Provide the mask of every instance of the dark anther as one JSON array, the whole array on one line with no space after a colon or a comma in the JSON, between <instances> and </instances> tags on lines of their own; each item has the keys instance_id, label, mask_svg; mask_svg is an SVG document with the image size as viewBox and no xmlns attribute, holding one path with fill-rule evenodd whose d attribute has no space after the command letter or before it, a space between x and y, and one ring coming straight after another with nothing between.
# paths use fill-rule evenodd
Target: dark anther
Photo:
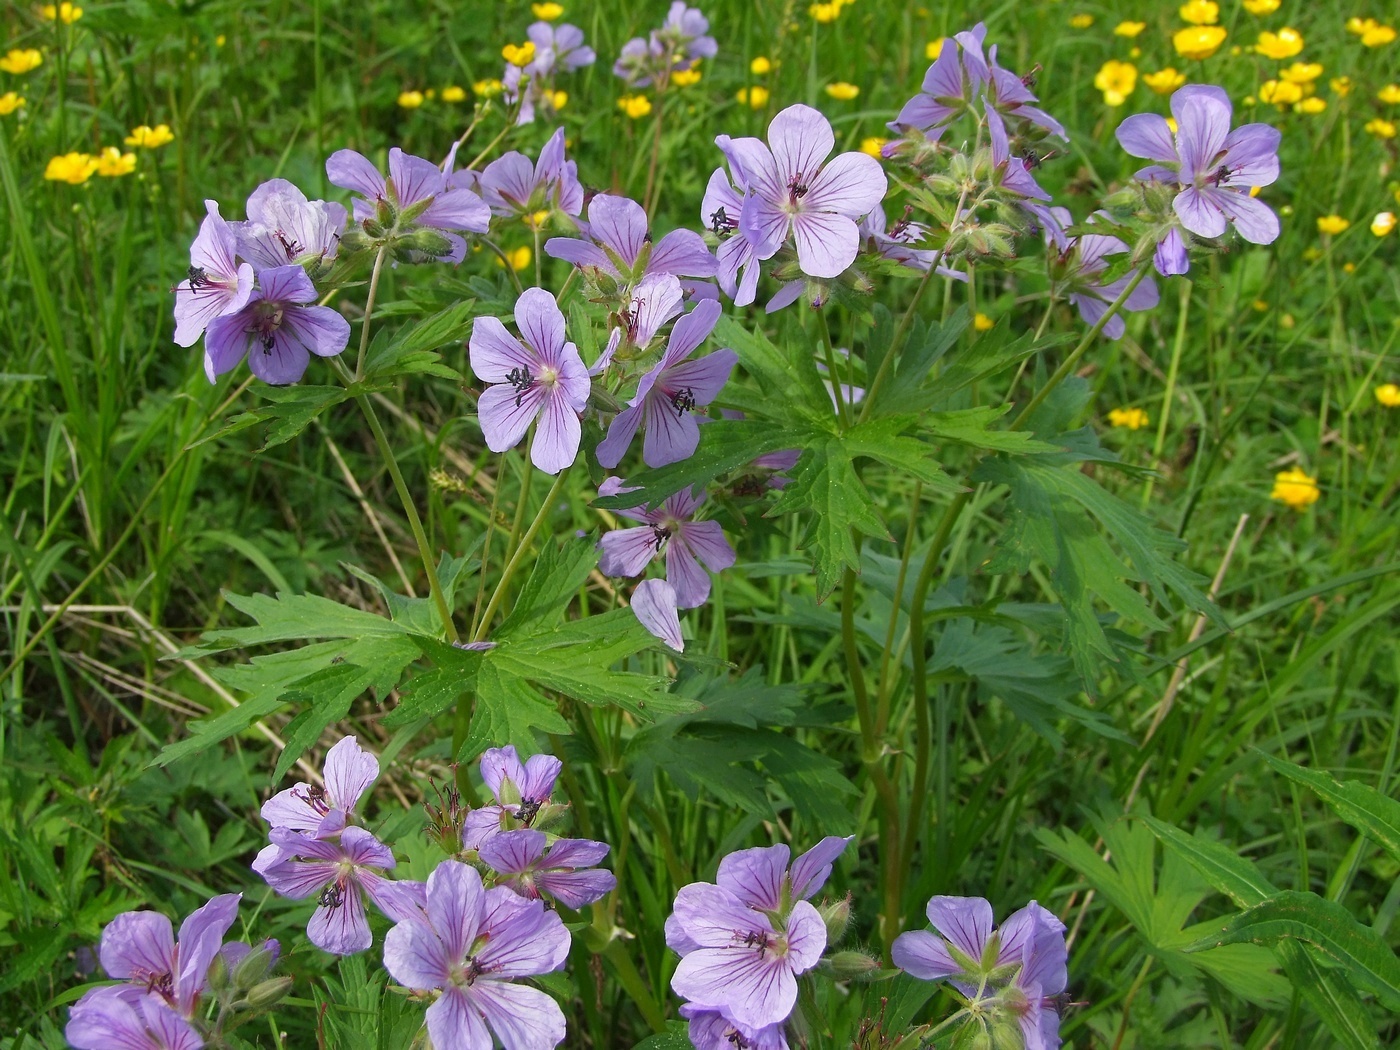
<instances>
[{"instance_id":1,"label":"dark anther","mask_svg":"<svg viewBox=\"0 0 1400 1050\"><path fill-rule=\"evenodd\" d=\"M524 799L520 804L517 813L517 818L524 826L529 827L538 814L542 804L541 800L531 799Z\"/></svg>"},{"instance_id":2,"label":"dark anther","mask_svg":"<svg viewBox=\"0 0 1400 1050\"><path fill-rule=\"evenodd\" d=\"M799 172L793 176L788 185L791 197L794 202L803 198L809 191L809 186L803 180L803 173Z\"/></svg>"},{"instance_id":3,"label":"dark anther","mask_svg":"<svg viewBox=\"0 0 1400 1050\"><path fill-rule=\"evenodd\" d=\"M1037 74L1043 68L1038 62L1030 71L1021 78L1022 85L1028 89L1034 89L1037 81Z\"/></svg>"},{"instance_id":4,"label":"dark anther","mask_svg":"<svg viewBox=\"0 0 1400 1050\"><path fill-rule=\"evenodd\" d=\"M344 901L343 891L339 883L333 883L327 886L320 896L318 902L320 906L335 909L343 905Z\"/></svg>"},{"instance_id":5,"label":"dark anther","mask_svg":"<svg viewBox=\"0 0 1400 1050\"><path fill-rule=\"evenodd\" d=\"M710 217L710 223L712 231L717 237L722 238L733 232L737 227L737 222L727 215L725 208L721 206L715 210Z\"/></svg>"},{"instance_id":6,"label":"dark anther","mask_svg":"<svg viewBox=\"0 0 1400 1050\"><path fill-rule=\"evenodd\" d=\"M518 394L515 400L517 407L521 404L522 397L533 385L535 380L528 368L524 366L520 366L511 370L507 375L507 380Z\"/></svg>"},{"instance_id":7,"label":"dark anther","mask_svg":"<svg viewBox=\"0 0 1400 1050\"><path fill-rule=\"evenodd\" d=\"M669 528L653 524L651 527L653 532L653 539L657 551L659 552L669 537L670 533Z\"/></svg>"},{"instance_id":8,"label":"dark anther","mask_svg":"<svg viewBox=\"0 0 1400 1050\"><path fill-rule=\"evenodd\" d=\"M276 235L289 261L294 260L301 254L303 250L299 242L294 239L289 241L280 230Z\"/></svg>"},{"instance_id":9,"label":"dark anther","mask_svg":"<svg viewBox=\"0 0 1400 1050\"><path fill-rule=\"evenodd\" d=\"M692 388L684 388L671 395L670 401L679 416L683 416L686 411L693 411L696 406L696 400Z\"/></svg>"},{"instance_id":10,"label":"dark anther","mask_svg":"<svg viewBox=\"0 0 1400 1050\"><path fill-rule=\"evenodd\" d=\"M1227 165L1221 164L1206 180L1217 186L1222 185L1232 174L1231 170Z\"/></svg>"},{"instance_id":11,"label":"dark anther","mask_svg":"<svg viewBox=\"0 0 1400 1050\"><path fill-rule=\"evenodd\" d=\"M188 270L188 280L190 291L196 291L202 287L211 283L204 268L199 266L191 265Z\"/></svg>"},{"instance_id":12,"label":"dark anther","mask_svg":"<svg viewBox=\"0 0 1400 1050\"><path fill-rule=\"evenodd\" d=\"M270 352L274 349L275 343L274 337L271 333L267 333L262 336L261 341L265 351Z\"/></svg>"},{"instance_id":13,"label":"dark anther","mask_svg":"<svg viewBox=\"0 0 1400 1050\"><path fill-rule=\"evenodd\" d=\"M903 216L891 227L888 236L894 240L900 240L911 225L912 205L905 205Z\"/></svg>"}]
</instances>

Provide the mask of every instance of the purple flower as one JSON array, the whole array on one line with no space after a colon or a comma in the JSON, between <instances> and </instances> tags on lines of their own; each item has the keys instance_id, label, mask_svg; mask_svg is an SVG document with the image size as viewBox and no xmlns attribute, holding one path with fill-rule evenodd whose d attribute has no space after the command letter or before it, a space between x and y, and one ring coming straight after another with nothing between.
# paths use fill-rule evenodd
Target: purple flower
<instances>
[{"instance_id":1,"label":"purple flower","mask_svg":"<svg viewBox=\"0 0 1400 1050\"><path fill-rule=\"evenodd\" d=\"M1173 225L1154 251L1154 266L1161 276L1183 275L1189 271L1189 253L1179 229Z\"/></svg>"},{"instance_id":2,"label":"purple flower","mask_svg":"<svg viewBox=\"0 0 1400 1050\"><path fill-rule=\"evenodd\" d=\"M556 26L544 21L537 21L528 27L527 36L535 45L535 56L525 69L530 76L549 76L558 71L570 72L592 64L596 61L596 52L590 47L585 46L583 30L571 24L561 24Z\"/></svg>"},{"instance_id":3,"label":"purple flower","mask_svg":"<svg viewBox=\"0 0 1400 1050\"><path fill-rule=\"evenodd\" d=\"M921 91L906 103L895 119L886 126L891 130L901 134L913 127L936 143L950 123L968 108L975 84L971 85L956 40L945 40L937 58L929 67L922 82ZM985 26L978 25L980 29L985 33ZM959 34L957 40L961 40L964 34Z\"/></svg>"},{"instance_id":4,"label":"purple flower","mask_svg":"<svg viewBox=\"0 0 1400 1050\"><path fill-rule=\"evenodd\" d=\"M574 343L566 341L565 320L553 296L543 289L531 288L518 297L514 316L522 338L512 338L499 319L485 315L475 320L469 344L469 360L476 377L490 384L478 401L479 419L487 445L492 451L502 452L518 444L533 421L540 421L530 448L533 465L553 475L574 463L582 436L579 416L586 406L592 382Z\"/></svg>"},{"instance_id":5,"label":"purple flower","mask_svg":"<svg viewBox=\"0 0 1400 1050\"><path fill-rule=\"evenodd\" d=\"M663 579L647 579L638 584L633 593L630 606L637 619L649 633L677 652L684 652L684 644L679 622L676 590Z\"/></svg>"},{"instance_id":6,"label":"purple flower","mask_svg":"<svg viewBox=\"0 0 1400 1050\"><path fill-rule=\"evenodd\" d=\"M754 138L730 140L730 152L738 159L749 190L739 220L740 231L753 243L757 258L768 259L784 245L790 235L795 239L800 269L811 277L838 277L855 260L861 240L856 221L880 202L887 188L887 179L877 160L860 152L843 153L824 165L836 142L830 124L819 111L797 104L778 113L768 127L769 146Z\"/></svg>"},{"instance_id":7,"label":"purple flower","mask_svg":"<svg viewBox=\"0 0 1400 1050\"><path fill-rule=\"evenodd\" d=\"M999 182L1002 188L1024 197L1048 201L1051 197L1035 181L1023 158L1012 154L1004 120L996 108L984 97L985 112L991 145L993 163L999 174Z\"/></svg>"},{"instance_id":8,"label":"purple flower","mask_svg":"<svg viewBox=\"0 0 1400 1050\"><path fill-rule=\"evenodd\" d=\"M699 1050L789 1050L782 1023L755 1029L727 1020L721 1011L686 1003L679 1008L680 1015L689 1021L688 1035L693 1046Z\"/></svg>"},{"instance_id":9,"label":"purple flower","mask_svg":"<svg viewBox=\"0 0 1400 1050\"><path fill-rule=\"evenodd\" d=\"M346 955L368 949L373 941L363 900L366 895L389 917L402 920L411 910L411 887L385 879L380 872L397 866L391 851L370 832L353 826L345 828L337 842L318 839L306 833L287 829L274 829L271 833L272 844L279 848L279 859L263 866L253 865L278 894L293 899L303 899L319 892L317 907L308 925L308 936L312 943L330 953Z\"/></svg>"},{"instance_id":10,"label":"purple flower","mask_svg":"<svg viewBox=\"0 0 1400 1050\"><path fill-rule=\"evenodd\" d=\"M522 764L513 744L500 748L489 749L481 756L480 769L483 780L495 799L497 804L474 808L467 816L463 831L463 845L466 850L476 850L501 831L507 817L528 828L532 825L543 807L548 804L556 781L562 769L562 762L556 757L545 754L533 755Z\"/></svg>"},{"instance_id":11,"label":"purple flower","mask_svg":"<svg viewBox=\"0 0 1400 1050\"><path fill-rule=\"evenodd\" d=\"M316 304L319 295L306 272L300 265L287 265L259 271L258 287L239 311L214 318L206 335L205 372L211 383L219 376L234 369L246 356L252 373L269 384L284 385L299 381L308 367L311 352L323 357L335 356L344 350L350 337L350 324L337 310Z\"/></svg>"},{"instance_id":12,"label":"purple flower","mask_svg":"<svg viewBox=\"0 0 1400 1050\"><path fill-rule=\"evenodd\" d=\"M550 238L543 247L547 254L575 265L596 280L602 274L628 285L645 276L658 274L709 278L715 274L716 262L699 235L689 230L674 230L652 244L646 212L639 204L627 198L599 193L589 202L585 232L591 240L572 238Z\"/></svg>"},{"instance_id":13,"label":"purple flower","mask_svg":"<svg viewBox=\"0 0 1400 1050\"><path fill-rule=\"evenodd\" d=\"M1090 326L1097 324L1134 276L1130 273L1106 284L1096 278L1108 267L1107 257L1128 252L1130 247L1120 239L1112 235L1091 234L1070 238L1062 231L1072 222L1070 212L1063 208L1047 208L1042 221L1047 238L1057 249L1066 274L1064 285L1070 302L1077 307L1083 320ZM1149 277L1137 285L1120 309L1134 312L1155 308L1160 300L1156 282ZM1125 333L1125 323L1120 313L1109 319L1102 331L1109 339L1119 339ZM1105 213L1096 213L1088 219L1091 225L1098 217L1109 218Z\"/></svg>"},{"instance_id":14,"label":"purple flower","mask_svg":"<svg viewBox=\"0 0 1400 1050\"><path fill-rule=\"evenodd\" d=\"M64 1034L68 1043L77 1050L200 1050L205 1044L195 1029L183 1018L150 996L144 996L134 1001L123 995L121 989L106 987L90 991L73 1007Z\"/></svg>"},{"instance_id":15,"label":"purple flower","mask_svg":"<svg viewBox=\"0 0 1400 1050\"><path fill-rule=\"evenodd\" d=\"M280 267L292 263L317 265L335 258L348 213L342 204L322 201L310 202L301 190L287 180L274 179L260 185L247 200L247 221L231 225L237 240L239 254L259 269Z\"/></svg>"},{"instance_id":16,"label":"purple flower","mask_svg":"<svg viewBox=\"0 0 1400 1050\"><path fill-rule=\"evenodd\" d=\"M343 830L349 815L362 795L380 774L378 759L361 749L355 736L346 736L329 749L323 764L325 786L298 784L275 795L261 806L261 816L274 828L286 828L313 833L317 838L326 838Z\"/></svg>"},{"instance_id":17,"label":"purple flower","mask_svg":"<svg viewBox=\"0 0 1400 1050\"><path fill-rule=\"evenodd\" d=\"M985 88L995 106L1005 117L1027 121L1068 142L1068 137L1062 125L1047 113L1031 104L1039 100L1029 89L1027 82L1030 78L1019 76L999 66L997 62L997 46L990 47L987 63L982 65L981 44L986 32L985 24L979 23L972 31L958 34L957 39L964 49L964 60L970 71L974 87L979 90Z\"/></svg>"},{"instance_id":18,"label":"purple flower","mask_svg":"<svg viewBox=\"0 0 1400 1050\"><path fill-rule=\"evenodd\" d=\"M569 908L578 909L600 899L617 886L613 872L594 868L609 852L609 844L588 840L559 839L547 846L547 837L542 831L527 829L500 832L480 847L479 858L498 873L505 876L502 883L526 898L538 899L543 895L554 898Z\"/></svg>"},{"instance_id":19,"label":"purple flower","mask_svg":"<svg viewBox=\"0 0 1400 1050\"><path fill-rule=\"evenodd\" d=\"M111 990L134 1003L138 998L154 998L183 1017L193 1017L206 983L207 973L237 915L241 894L218 895L188 916L182 924L176 941L170 919L154 911L130 911L116 916L103 931L98 958L109 977L130 982L129 986Z\"/></svg>"},{"instance_id":20,"label":"purple flower","mask_svg":"<svg viewBox=\"0 0 1400 1050\"><path fill-rule=\"evenodd\" d=\"M737 361L737 353L724 347L698 360L685 360L709 335L720 317L721 306L713 300L699 303L692 312L678 320L672 330L666 351L654 367L642 377L628 408L615 417L596 452L599 463L608 469L616 466L625 455L639 426L644 429L643 460L650 467L658 467L683 460L693 454L699 442L699 426L691 412L708 405L721 391Z\"/></svg>"},{"instance_id":21,"label":"purple flower","mask_svg":"<svg viewBox=\"0 0 1400 1050\"><path fill-rule=\"evenodd\" d=\"M542 149L537 162L532 163L524 154L515 151L505 154L487 166L481 173L479 180L480 193L493 214L505 217L528 216L542 210L557 211L570 216L577 216L583 208L583 189L578 180L576 162L565 160L565 136L561 126Z\"/></svg>"},{"instance_id":22,"label":"purple flower","mask_svg":"<svg viewBox=\"0 0 1400 1050\"><path fill-rule=\"evenodd\" d=\"M1188 84L1172 94L1171 107L1178 129L1174 136L1163 117L1153 114L1136 114L1127 118L1117 129L1117 140L1130 155L1158 162L1136 172L1139 179L1179 184L1181 188L1172 205L1183 228L1203 238L1221 237L1231 222L1244 240L1265 245L1276 239L1280 230L1278 219L1268 206L1250 196L1250 189L1271 184L1279 175L1278 147L1281 136L1279 130L1263 123L1248 124L1231 131L1232 106L1223 88ZM1172 249L1169 258L1179 266L1181 253Z\"/></svg>"},{"instance_id":23,"label":"purple flower","mask_svg":"<svg viewBox=\"0 0 1400 1050\"><path fill-rule=\"evenodd\" d=\"M644 523L638 527L610 531L598 543L603 552L599 567L605 575L631 577L639 575L662 549L666 547L666 579L674 587L678 608L693 608L702 605L710 594L711 582L705 567L716 573L733 565L736 557L718 522L691 520L705 497L699 487L679 492L666 499L658 509L650 510L640 507L616 511L620 515ZM609 479L599 490L602 496L624 491L618 479Z\"/></svg>"},{"instance_id":24,"label":"purple flower","mask_svg":"<svg viewBox=\"0 0 1400 1050\"><path fill-rule=\"evenodd\" d=\"M562 968L569 952L570 936L559 917L537 901L526 900L504 887L485 890L477 871L464 864L447 859L427 879L426 918L398 923L386 936L383 962L391 975L404 986L424 992L438 988L443 993L426 1010L426 1027L435 1050L492 1050L492 1032L508 1050L548 1050L563 1041L566 1031L564 1017L556 1001L540 990L514 983L512 979L551 973Z\"/></svg>"},{"instance_id":25,"label":"purple flower","mask_svg":"<svg viewBox=\"0 0 1400 1050\"><path fill-rule=\"evenodd\" d=\"M460 262L465 256L466 244L459 231L484 232L488 229L490 214L483 201L474 193L455 182L449 172L428 160L406 154L396 146L389 151L388 179L368 159L355 151L344 149L332 154L325 167L331 184L363 194L352 202L355 219L360 222L376 219L382 205L392 205L396 212L395 223L407 223L397 231L404 234L418 228L433 230L446 240L446 250L430 255L452 263Z\"/></svg>"},{"instance_id":26,"label":"purple flower","mask_svg":"<svg viewBox=\"0 0 1400 1050\"><path fill-rule=\"evenodd\" d=\"M827 931L818 911L806 900L798 900L783 919L755 910L729 890L706 882L683 886L676 899L672 921L667 923L668 945L684 955L670 982L674 992L696 1005L721 1013L726 1020L756 1030L783 1023L795 1007L798 976L815 966L826 947ZM679 945L670 936L673 928L684 938Z\"/></svg>"},{"instance_id":27,"label":"purple flower","mask_svg":"<svg viewBox=\"0 0 1400 1050\"><path fill-rule=\"evenodd\" d=\"M1012 915L994 931L992 906L983 898L937 896L928 901L927 916L940 937L926 931L909 931L897 937L892 948L893 963L916 978L935 981L946 979L968 998L996 990L996 997L1016 1014L1028 1050L1058 1047L1058 1019L1052 1000L1067 986L1067 957L1063 924L1051 913L1034 902Z\"/></svg>"},{"instance_id":28,"label":"purple flower","mask_svg":"<svg viewBox=\"0 0 1400 1050\"><path fill-rule=\"evenodd\" d=\"M733 182L721 167L712 173L702 203L702 220L720 242L717 252L717 276L720 287L738 306L746 306L754 301L759 273L758 260L753 244L740 228L740 219L749 184L741 163L733 148L733 141L727 134L716 137L716 144L727 158Z\"/></svg>"},{"instance_id":29,"label":"purple flower","mask_svg":"<svg viewBox=\"0 0 1400 1050\"><path fill-rule=\"evenodd\" d=\"M940 251L913 247L926 239L930 232L927 226L909 220L910 208L906 207L904 218L889 227L883 207L877 204L859 224L861 235L869 240L875 251L891 261L914 270L925 271L934 265L940 277L967 282L966 272L953 270L942 264Z\"/></svg>"},{"instance_id":30,"label":"purple flower","mask_svg":"<svg viewBox=\"0 0 1400 1050\"><path fill-rule=\"evenodd\" d=\"M702 59L715 57L718 50L717 42L708 34L709 22L698 9L690 7L681 0L674 0L660 29L652 31L647 41L640 37L630 39L623 46L613 72L634 87L646 87L656 80L663 81L671 72L691 69Z\"/></svg>"},{"instance_id":31,"label":"purple flower","mask_svg":"<svg viewBox=\"0 0 1400 1050\"><path fill-rule=\"evenodd\" d=\"M678 278L670 274L654 274L644 278L636 285L626 306L618 312L617 319L623 324L613 331L608 347L594 367L593 374L600 373L624 344L639 354L644 353L663 325L680 314L683 308L684 292Z\"/></svg>"},{"instance_id":32,"label":"purple flower","mask_svg":"<svg viewBox=\"0 0 1400 1050\"><path fill-rule=\"evenodd\" d=\"M218 202L205 200L207 214L191 247L187 279L176 286L174 316L176 324L174 340L177 345L187 348L195 343L214 319L241 310L253 294L254 272L250 263L236 263L237 239L230 225L220 216Z\"/></svg>"}]
</instances>

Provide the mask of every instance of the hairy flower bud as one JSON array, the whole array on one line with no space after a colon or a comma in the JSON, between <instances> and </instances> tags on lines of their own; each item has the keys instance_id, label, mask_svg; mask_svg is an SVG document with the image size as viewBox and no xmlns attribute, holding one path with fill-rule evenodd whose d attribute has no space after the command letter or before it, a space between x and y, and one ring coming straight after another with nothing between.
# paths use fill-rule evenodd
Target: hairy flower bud
<instances>
[{"instance_id":1,"label":"hairy flower bud","mask_svg":"<svg viewBox=\"0 0 1400 1050\"><path fill-rule=\"evenodd\" d=\"M252 1011L264 1011L275 1005L288 995L292 989L295 980L289 976L283 976L264 981L250 989L241 1005Z\"/></svg>"},{"instance_id":2,"label":"hairy flower bud","mask_svg":"<svg viewBox=\"0 0 1400 1050\"><path fill-rule=\"evenodd\" d=\"M844 936L850 921L851 907L851 897L849 893L844 898L834 901L825 901L817 907L827 929L827 944L832 945L840 943Z\"/></svg>"},{"instance_id":3,"label":"hairy flower bud","mask_svg":"<svg viewBox=\"0 0 1400 1050\"><path fill-rule=\"evenodd\" d=\"M842 981L858 980L872 977L880 968L879 962L863 952L856 950L847 950L834 953L823 961L824 968L835 980Z\"/></svg>"}]
</instances>

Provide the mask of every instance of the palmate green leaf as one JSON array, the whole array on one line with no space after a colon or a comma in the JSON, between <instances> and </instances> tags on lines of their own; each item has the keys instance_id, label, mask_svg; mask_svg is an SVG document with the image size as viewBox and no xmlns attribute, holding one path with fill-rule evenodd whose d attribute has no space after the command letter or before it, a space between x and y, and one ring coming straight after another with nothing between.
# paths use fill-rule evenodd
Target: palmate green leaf
<instances>
[{"instance_id":1,"label":"palmate green leaf","mask_svg":"<svg viewBox=\"0 0 1400 1050\"><path fill-rule=\"evenodd\" d=\"M528 579L517 595L510 614L497 628L494 637L501 639L524 633L526 628L538 624L552 625L562 620L568 606L598 562L601 554L596 544L596 535L566 540L561 544L545 543L540 550Z\"/></svg>"},{"instance_id":2,"label":"palmate green leaf","mask_svg":"<svg viewBox=\"0 0 1400 1050\"><path fill-rule=\"evenodd\" d=\"M764 779L747 765L758 761L766 753L755 731L742 731L725 727L710 727L699 732L680 734L645 731L629 743L626 758L631 778L640 783L650 783L657 769L664 770L678 789L694 801L704 790L721 803L765 819L773 819L775 815L768 797Z\"/></svg>"},{"instance_id":3,"label":"palmate green leaf","mask_svg":"<svg viewBox=\"0 0 1400 1050\"><path fill-rule=\"evenodd\" d=\"M1186 946L1186 951L1201 952L1225 945L1247 943L1272 946L1287 938L1313 945L1345 970L1352 984L1373 993L1388 1010L1400 1011L1400 960L1372 929L1359 923L1339 904L1304 891L1283 891L1234 916L1211 933Z\"/></svg>"},{"instance_id":4,"label":"palmate green leaf","mask_svg":"<svg viewBox=\"0 0 1400 1050\"><path fill-rule=\"evenodd\" d=\"M917 416L880 417L855 425L839 437L846 456L851 459L867 458L875 460L923 482L933 490L951 494L961 491L961 487L941 469L935 459L933 446L904 433L920 422Z\"/></svg>"},{"instance_id":5,"label":"palmate green leaf","mask_svg":"<svg viewBox=\"0 0 1400 1050\"><path fill-rule=\"evenodd\" d=\"M465 299L417 322L401 327L393 339L381 344L376 339L366 357L365 372L366 377L394 378L414 374L426 374L459 381L463 378L457 371L444 364L438 351L446 347L462 343L467 339L476 303Z\"/></svg>"},{"instance_id":6,"label":"palmate green leaf","mask_svg":"<svg viewBox=\"0 0 1400 1050\"><path fill-rule=\"evenodd\" d=\"M1021 430L993 429L992 425L1009 411L1013 405L1009 403L999 406L988 406L928 413L919 418L919 430L934 439L936 443L952 443L985 450L1010 453L1048 453L1061 451L1060 446L1041 440L1029 431Z\"/></svg>"},{"instance_id":7,"label":"palmate green leaf","mask_svg":"<svg viewBox=\"0 0 1400 1050\"><path fill-rule=\"evenodd\" d=\"M1275 771L1311 789L1343 820L1378 843L1396 860L1400 862L1400 802L1386 796L1368 785L1353 781L1341 782L1324 772L1305 768L1263 752L1258 753Z\"/></svg>"},{"instance_id":8,"label":"palmate green leaf","mask_svg":"<svg viewBox=\"0 0 1400 1050\"><path fill-rule=\"evenodd\" d=\"M1252 862L1238 855L1226 845L1197 835L1193 836L1171 825L1146 815L1141 820L1163 843L1189 863L1207 882L1212 888L1230 898L1239 907L1250 907L1267 899L1278 891Z\"/></svg>"},{"instance_id":9,"label":"palmate green leaf","mask_svg":"<svg viewBox=\"0 0 1400 1050\"><path fill-rule=\"evenodd\" d=\"M910 329L907 343L896 364L894 376L877 390L870 408L871 416L877 418L890 414L921 413L932 404L944 400L942 375L935 381L929 381L929 371L961 338L972 321L972 311L963 304L944 323L932 322L926 327L917 318ZM893 319L883 307L876 306L877 325L893 328ZM882 366L880 360L872 356L869 366L872 374ZM883 345L872 343L880 348L878 353L883 357Z\"/></svg>"},{"instance_id":10,"label":"palmate green leaf","mask_svg":"<svg viewBox=\"0 0 1400 1050\"><path fill-rule=\"evenodd\" d=\"M687 1022L673 1020L667 1022L666 1031L647 1037L634 1046L632 1050L692 1050L692 1045L688 1034L689 1026Z\"/></svg>"},{"instance_id":11,"label":"palmate green leaf","mask_svg":"<svg viewBox=\"0 0 1400 1050\"><path fill-rule=\"evenodd\" d=\"M736 351L743 369L753 377L763 396L761 403L764 419L792 423L833 433L836 427L833 399L816 367L817 346L807 344L790 344L784 348L777 347L759 328L742 325L735 317L722 316L714 331L714 342Z\"/></svg>"},{"instance_id":12,"label":"palmate green leaf","mask_svg":"<svg viewBox=\"0 0 1400 1050\"><path fill-rule=\"evenodd\" d=\"M187 659L232 649L283 641L405 635L411 633L408 627L363 610L352 608L318 595L278 593L275 597L261 594L245 596L225 592L225 598L234 608L259 622L256 627L209 631L196 643L173 655L170 659Z\"/></svg>"},{"instance_id":13,"label":"palmate green leaf","mask_svg":"<svg viewBox=\"0 0 1400 1050\"><path fill-rule=\"evenodd\" d=\"M475 704L468 734L455 757L458 762L469 762L488 748L511 744L528 751L535 750L535 730L565 736L572 731L553 703L526 682L491 660L482 661L476 676Z\"/></svg>"},{"instance_id":14,"label":"palmate green leaf","mask_svg":"<svg viewBox=\"0 0 1400 1050\"><path fill-rule=\"evenodd\" d=\"M380 594L393 622L416 634L438 639L445 633L435 600L428 597L417 598L399 594L386 582L363 569L348 563L341 564L351 574L374 587ZM452 608L457 583L484 538L484 534L475 538L459 556L453 557L444 552L441 556L435 571L447 605Z\"/></svg>"}]
</instances>

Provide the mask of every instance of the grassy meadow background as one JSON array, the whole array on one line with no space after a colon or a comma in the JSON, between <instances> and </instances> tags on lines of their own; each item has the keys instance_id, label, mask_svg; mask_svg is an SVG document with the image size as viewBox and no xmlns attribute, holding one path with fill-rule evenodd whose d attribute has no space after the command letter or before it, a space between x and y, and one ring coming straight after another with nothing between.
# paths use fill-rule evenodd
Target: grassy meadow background
<instances>
[{"instance_id":1,"label":"grassy meadow background","mask_svg":"<svg viewBox=\"0 0 1400 1050\"><path fill-rule=\"evenodd\" d=\"M1163 285L1163 305L1087 356L1095 425L1134 470L1105 482L1188 542L1187 564L1213 578L1230 632L1183 616L1095 690L1098 730L1072 718L1036 734L955 674L940 683L950 720L936 847L914 861L919 892L985 894L1004 912L1037 897L1072 929L1066 1044L1104 1048L1332 1046L1331 1036L1276 969L1212 975L1163 947L1230 904L1120 820L1127 808L1218 839L1251 858L1277 887L1316 891L1399 945L1400 871L1389 855L1265 761L1275 755L1396 796L1400 695L1399 409L1380 387L1400 380L1400 236L1375 217L1399 210L1400 41L1367 46L1346 20L1395 16L1378 0L1315 5L1289 0L1264 16L1221 0L1225 45L1204 61L1178 56L1171 35L1185 26L1174 4L1004 3L979 7L857 0L818 22L804 2L712 0L702 5L721 50L697 82L667 95L654 228L699 227L703 185L720 160L714 135L761 134L773 112L797 101L821 107L848 150L875 136L920 83L929 43L984 19L1008 69L1038 69L1036 90L1073 141L1036 175L1080 216L1137 167L1112 138L1124 115L1167 108L1143 78L1167 67L1230 92L1238 120L1267 120L1283 129L1282 178L1263 192L1284 228L1270 249L1245 245ZM218 422L254 402L236 374L210 386L196 349L172 345L171 299L208 197L233 218L258 182L285 176L314 197L346 198L324 181L325 156L346 146L378 159L391 146L439 158L472 121L478 83L501 76L501 49L536 19L525 2L91 2L70 24L18 3L0 13L0 51L38 49L41 65L0 74L0 1013L0 1048L60 1047L67 991L90 977L99 929L117 912L148 905L183 916L210 893L241 890L259 931L294 945L305 908L276 898L250 871L283 721L164 767L151 766L161 747L229 700L198 662L167 659L205 629L244 622L222 595L308 591L377 610L379 598L345 564L391 580L415 577L411 537L359 416L341 410L264 455L250 430L204 443ZM659 930L677 884L708 875L723 849L853 829L867 858L875 840L856 736L839 663L836 614L816 593L789 528L721 511L740 558L697 623L693 651L734 664L774 732L803 739L822 728L832 768L814 772L848 829L819 827L755 771L733 789L759 792L758 807L577 737L559 746L589 754L569 792L584 830L632 827L613 919L639 937L622 945L661 1004L670 970ZM468 390L416 381L387 396L386 417L437 547L464 551L492 512L491 492L519 484L484 447ZM564 125L585 186L642 196L654 115L630 116L610 64L624 41L660 23L666 3L569 1L562 20L582 26L600 61L562 79ZM398 761L375 788L378 817L413 840L430 777L447 777L449 742L380 728L381 704L364 697L344 728ZM628 994L579 948L569 1046L628 1047L649 1029ZM455 271L406 268L385 277L382 318L491 289L510 300L507 271L483 251ZM313 950L291 952L297 1002L247 1037L266 1047L327 1045L312 991L352 979ZM994 325L1033 331L1044 281L1033 268L980 284L976 308ZM988 558L999 521L973 512L952 543L948 569L972 572ZM133 156L76 183L44 177L52 158L114 146ZM1294 62L1321 64L1304 106L1261 101L1261 88ZM855 894L857 932L867 939L875 919L868 867L853 851L835 881ZM1104 834L1129 875L1106 894L1079 862ZM1109 107L1094 78L1109 59L1133 63L1139 75L1122 107ZM555 532L598 527L586 479L573 479ZM1297 469L1316 481L1317 501L1298 507L1272 497L1277 473ZM1275 60L1253 50L1260 32L1289 26L1304 38L1301 55ZM498 148L536 152L554 126L545 120L510 132ZM505 128L497 105L458 156L472 157ZM502 245L533 275L535 245L522 227ZM889 576L897 549L870 543L868 577ZM802 318L752 310L749 322L782 334ZM163 146L123 145L137 126L171 130ZM1017 600L1046 601L1034 566ZM1143 426L1113 426L1111 411L1140 408ZM1375 1012L1384 1046L1400 1038L1400 1025ZM911 293L909 281L878 292L893 308ZM568 267L544 259L545 283L560 286ZM854 99L826 92L837 81L860 87ZM891 488L880 499L903 508L910 493ZM1133 38L1114 33L1128 19L1145 23Z\"/></svg>"}]
</instances>

